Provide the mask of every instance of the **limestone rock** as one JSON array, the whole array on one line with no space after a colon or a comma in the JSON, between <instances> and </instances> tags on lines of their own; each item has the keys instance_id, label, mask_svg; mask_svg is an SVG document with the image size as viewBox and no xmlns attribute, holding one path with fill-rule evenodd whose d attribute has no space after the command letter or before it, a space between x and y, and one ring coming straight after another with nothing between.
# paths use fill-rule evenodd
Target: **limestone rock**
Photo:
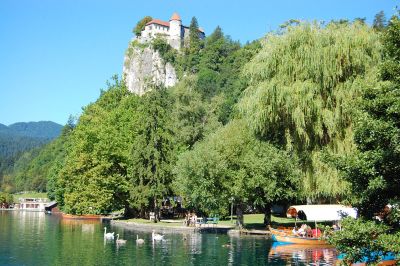
<instances>
[{"instance_id":1,"label":"limestone rock","mask_svg":"<svg viewBox=\"0 0 400 266\"><path fill-rule=\"evenodd\" d=\"M142 47L144 46L132 46L130 45L124 59L123 76L124 77L129 91L141 95L147 92L150 88L150 84L162 85L166 87L174 86L177 82L176 72L172 64L164 62L158 51L153 50L150 46Z\"/></svg>"}]
</instances>

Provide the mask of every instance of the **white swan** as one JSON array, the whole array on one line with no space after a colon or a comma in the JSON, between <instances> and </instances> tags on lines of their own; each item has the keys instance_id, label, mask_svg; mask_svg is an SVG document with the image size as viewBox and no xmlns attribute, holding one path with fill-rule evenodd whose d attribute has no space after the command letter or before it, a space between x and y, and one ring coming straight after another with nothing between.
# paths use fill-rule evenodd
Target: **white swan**
<instances>
[{"instance_id":1,"label":"white swan","mask_svg":"<svg viewBox=\"0 0 400 266\"><path fill-rule=\"evenodd\" d=\"M144 242L144 239L140 239L139 240L138 235L137 236L136 243L139 244L144 244L145 240Z\"/></svg>"},{"instance_id":2,"label":"white swan","mask_svg":"<svg viewBox=\"0 0 400 266\"><path fill-rule=\"evenodd\" d=\"M152 240L157 240L155 241L163 240L163 237L165 236L158 234L156 234L154 229L152 232Z\"/></svg>"},{"instance_id":3,"label":"white swan","mask_svg":"<svg viewBox=\"0 0 400 266\"><path fill-rule=\"evenodd\" d=\"M108 228L104 227L104 238L109 239L114 239L114 232L110 233L107 233L107 229Z\"/></svg>"},{"instance_id":4,"label":"white swan","mask_svg":"<svg viewBox=\"0 0 400 266\"><path fill-rule=\"evenodd\" d=\"M119 239L119 234L117 234L117 236L116 243L119 244L126 244L127 240L121 239Z\"/></svg>"}]
</instances>

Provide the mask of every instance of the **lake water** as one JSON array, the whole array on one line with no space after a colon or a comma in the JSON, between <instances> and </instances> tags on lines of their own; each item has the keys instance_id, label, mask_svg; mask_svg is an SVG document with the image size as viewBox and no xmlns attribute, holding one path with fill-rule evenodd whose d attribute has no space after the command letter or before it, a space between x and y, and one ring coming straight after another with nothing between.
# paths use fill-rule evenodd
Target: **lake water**
<instances>
[{"instance_id":1,"label":"lake water","mask_svg":"<svg viewBox=\"0 0 400 266\"><path fill-rule=\"evenodd\" d=\"M269 238L257 236L231 236L226 234L204 233L174 233L162 232L165 236L165 241L152 243L151 238L151 232L138 231L125 229L121 227L106 225L109 231L119 233L120 237L127 240L126 245L118 245L113 241L104 241L103 234L104 223L96 222L80 221L61 219L57 216L36 212L0 211L0 265L141 265L333 265L336 257L336 251L331 248L314 248L304 249L304 247L292 245L276 245ZM145 245L136 245L136 235L145 240Z\"/></svg>"}]
</instances>

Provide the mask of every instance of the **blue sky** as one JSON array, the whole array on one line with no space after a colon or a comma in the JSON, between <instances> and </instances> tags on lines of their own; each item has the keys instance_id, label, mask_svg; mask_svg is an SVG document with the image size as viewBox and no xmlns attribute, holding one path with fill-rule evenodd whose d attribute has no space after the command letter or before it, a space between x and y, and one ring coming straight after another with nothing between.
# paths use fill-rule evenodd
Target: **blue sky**
<instances>
[{"instance_id":1,"label":"blue sky","mask_svg":"<svg viewBox=\"0 0 400 266\"><path fill-rule=\"evenodd\" d=\"M78 115L84 106L97 99L102 88L106 88L106 82L114 74L122 75L123 56L128 43L132 36L132 29L138 20L147 15L167 21L175 10L181 15L184 24L189 24L191 17L196 16L200 25L208 35L218 25L235 40L239 40L243 43L259 38L269 31L276 30L279 25L291 18L307 20L323 20L328 21L332 19L366 17L368 24L372 22L374 15L382 9L388 18L395 13L394 7L400 3L394 0L361 0L301 1L289 0L271 1L263 0L232 1L158 0L151 1L111 0L0 0L0 123L7 125L16 122L49 120L65 125L70 114Z\"/></svg>"}]
</instances>

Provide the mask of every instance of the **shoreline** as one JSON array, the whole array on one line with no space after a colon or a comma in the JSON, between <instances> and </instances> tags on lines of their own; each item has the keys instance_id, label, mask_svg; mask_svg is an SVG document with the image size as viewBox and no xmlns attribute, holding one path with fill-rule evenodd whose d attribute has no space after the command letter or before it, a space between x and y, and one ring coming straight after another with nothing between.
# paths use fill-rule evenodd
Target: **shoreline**
<instances>
[{"instance_id":1,"label":"shoreline","mask_svg":"<svg viewBox=\"0 0 400 266\"><path fill-rule=\"evenodd\" d=\"M181 232L179 233L186 232L205 232L224 233L228 233L228 231L235 230L235 227L231 226L215 226L193 227L178 225L164 225L160 223L150 224L141 223L121 220L109 220L111 225L125 228L129 230L149 231L156 230L166 232Z\"/></svg>"},{"instance_id":2,"label":"shoreline","mask_svg":"<svg viewBox=\"0 0 400 266\"><path fill-rule=\"evenodd\" d=\"M109 220L110 225L124 228L128 230L142 231L147 232L154 230L165 233L209 233L226 234L238 236L244 235L265 236L271 237L271 232L266 230L254 230L244 229L240 230L233 226L224 226L220 225L208 226L203 226L193 227L178 225L164 225L159 223L151 224L147 224L141 223L122 220Z\"/></svg>"},{"instance_id":3,"label":"shoreline","mask_svg":"<svg viewBox=\"0 0 400 266\"><path fill-rule=\"evenodd\" d=\"M151 223L145 223L135 222L131 221L108 216L96 215L73 215L65 214L61 212L53 213L51 214L59 216L62 220L76 220L80 221L87 220L97 220L101 222L109 223L113 226L122 227L128 230L132 230L148 232L153 230L157 230L166 233L208 233L227 234L240 236L241 235L246 235L271 236L271 232L268 230L246 229L247 228L239 229L232 225L214 225L192 226L185 226L178 223L174 223L177 225L171 225L171 222ZM39 212L43 211L36 210L16 209L12 208L6 209L2 208L0 211L18 211Z\"/></svg>"},{"instance_id":4,"label":"shoreline","mask_svg":"<svg viewBox=\"0 0 400 266\"><path fill-rule=\"evenodd\" d=\"M8 208L0 208L0 211L9 211L24 212L44 212L42 213L46 212L44 210L30 209L24 209Z\"/></svg>"}]
</instances>

